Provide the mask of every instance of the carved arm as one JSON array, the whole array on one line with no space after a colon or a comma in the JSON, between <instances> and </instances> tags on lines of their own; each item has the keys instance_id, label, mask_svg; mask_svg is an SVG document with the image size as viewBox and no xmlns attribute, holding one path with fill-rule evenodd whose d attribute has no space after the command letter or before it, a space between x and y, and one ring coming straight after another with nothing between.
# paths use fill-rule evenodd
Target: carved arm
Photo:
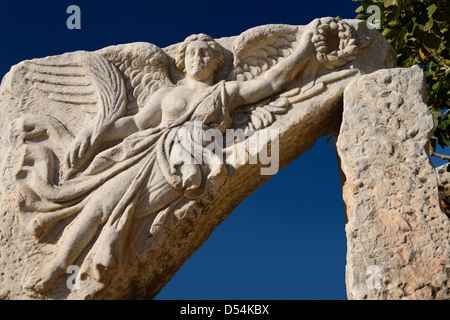
<instances>
[{"instance_id":1,"label":"carved arm","mask_svg":"<svg viewBox=\"0 0 450 320\"><path fill-rule=\"evenodd\" d=\"M90 158L90 155L94 154L99 145L122 140L128 136L138 131L144 130L148 128L158 126L161 120L161 101L166 90L162 89L155 93L147 104L136 115L123 117L116 120L105 133L101 135L101 139L96 141L92 141L93 128L88 129L76 137L65 157L65 164L68 169L68 177L76 171L70 169L77 169Z\"/></svg>"},{"instance_id":2,"label":"carved arm","mask_svg":"<svg viewBox=\"0 0 450 320\"><path fill-rule=\"evenodd\" d=\"M235 81L227 83L227 91L232 99L231 108L239 107L243 105L255 103L278 92L289 82L297 76L313 56L314 52L311 40L314 33L314 26L318 24L317 18L308 27L303 34L298 48L287 58L274 66L260 77L246 82L239 82Z\"/></svg>"}]
</instances>

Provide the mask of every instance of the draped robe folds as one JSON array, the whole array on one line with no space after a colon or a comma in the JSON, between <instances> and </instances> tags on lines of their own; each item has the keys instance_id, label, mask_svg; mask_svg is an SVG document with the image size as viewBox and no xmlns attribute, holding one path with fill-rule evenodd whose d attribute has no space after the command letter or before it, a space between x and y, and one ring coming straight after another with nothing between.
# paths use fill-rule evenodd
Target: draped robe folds
<instances>
[{"instance_id":1,"label":"draped robe folds","mask_svg":"<svg viewBox=\"0 0 450 320\"><path fill-rule=\"evenodd\" d=\"M81 270L102 281L106 277L104 273L125 262L126 258L133 249L139 234L130 234L129 230L132 224L139 224L143 218L151 218L151 224L145 223L146 229L142 230L142 225L137 228L149 235L155 235L172 213L177 204L183 201L193 201L205 195L213 186L219 186L227 174L226 166L218 156L205 147L204 139L198 139L208 128L217 128L223 133L231 123L226 99L225 82L221 81L207 90L207 92L182 115L172 123L134 133L118 144L97 154L87 168L79 175L71 179L63 180L58 185L41 178L30 179L24 188L37 195L36 202L29 206L21 206L21 215L35 214L28 224L28 228L40 239L47 237L58 224L65 223L63 232L56 244L56 253L61 241L66 241L66 234L76 231L78 224L86 223L85 219L96 219L100 221L94 235L84 244L84 251L89 248L86 256L81 263ZM184 158L174 164L172 154L181 148L186 150L189 159ZM95 217L89 210L98 210L98 206L102 207L101 217ZM201 163L194 161L197 156L202 156ZM201 154L189 152L197 148ZM202 124L194 127L194 122ZM36 173L33 177L41 177ZM183 139L179 139L182 132Z\"/></svg>"}]
</instances>

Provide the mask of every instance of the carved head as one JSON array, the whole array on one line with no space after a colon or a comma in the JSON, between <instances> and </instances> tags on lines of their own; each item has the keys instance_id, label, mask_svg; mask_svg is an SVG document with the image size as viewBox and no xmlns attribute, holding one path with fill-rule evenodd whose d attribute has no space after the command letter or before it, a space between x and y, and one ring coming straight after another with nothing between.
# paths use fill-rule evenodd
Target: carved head
<instances>
[{"instance_id":1,"label":"carved head","mask_svg":"<svg viewBox=\"0 0 450 320\"><path fill-rule=\"evenodd\" d=\"M177 68L195 80L203 80L208 78L217 70L221 67L224 61L224 55L221 46L211 37L205 34L196 34L187 37L183 43L179 46L175 60Z\"/></svg>"}]
</instances>

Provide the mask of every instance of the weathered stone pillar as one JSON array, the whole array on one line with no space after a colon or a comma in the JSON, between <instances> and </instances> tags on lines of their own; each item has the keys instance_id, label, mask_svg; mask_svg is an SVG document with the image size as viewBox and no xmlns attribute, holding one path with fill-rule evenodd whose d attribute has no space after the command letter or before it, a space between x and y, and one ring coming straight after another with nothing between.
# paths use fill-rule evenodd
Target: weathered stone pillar
<instances>
[{"instance_id":1,"label":"weathered stone pillar","mask_svg":"<svg viewBox=\"0 0 450 320\"><path fill-rule=\"evenodd\" d=\"M344 179L343 184L343 196L346 207L346 228L348 247L346 273L348 299L448 299L450 295L448 279L450 270L449 220L442 210L439 202L438 187L435 171L428 154L428 144L433 128L433 121L425 103L426 88L422 70L416 66L407 69L397 69L381 70L355 80L345 89L343 119L336 146Z\"/></svg>"}]
</instances>

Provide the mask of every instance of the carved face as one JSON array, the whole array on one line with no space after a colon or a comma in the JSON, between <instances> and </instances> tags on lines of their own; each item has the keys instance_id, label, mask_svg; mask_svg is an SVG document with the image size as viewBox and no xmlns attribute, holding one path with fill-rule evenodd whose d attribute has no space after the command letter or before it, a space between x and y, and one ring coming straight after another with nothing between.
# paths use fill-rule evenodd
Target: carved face
<instances>
[{"instance_id":1,"label":"carved face","mask_svg":"<svg viewBox=\"0 0 450 320\"><path fill-rule=\"evenodd\" d=\"M201 81L209 78L214 73L216 66L216 61L214 55L213 49L206 43L202 41L193 41L187 46L185 54L185 69L188 76L195 80Z\"/></svg>"}]
</instances>

